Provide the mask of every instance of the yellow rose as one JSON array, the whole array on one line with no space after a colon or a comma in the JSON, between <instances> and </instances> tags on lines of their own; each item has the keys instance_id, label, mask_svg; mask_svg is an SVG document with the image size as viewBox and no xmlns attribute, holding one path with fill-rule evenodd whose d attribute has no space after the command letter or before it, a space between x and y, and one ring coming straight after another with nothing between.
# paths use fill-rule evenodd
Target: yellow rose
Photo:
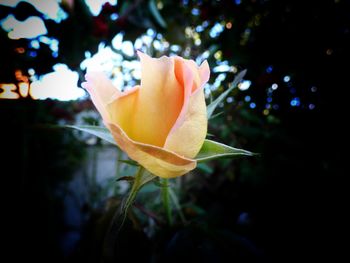
<instances>
[{"instance_id":1,"label":"yellow rose","mask_svg":"<svg viewBox=\"0 0 350 263\"><path fill-rule=\"evenodd\" d=\"M109 79L102 72L89 72L86 76L86 81L83 86L89 91L94 104L102 116L106 126L111 132L118 146L142 166L158 177L168 178L180 176L188 172L196 167L196 162L193 158L197 155L204 141L207 131L207 117L203 86L208 81L210 72L207 60L198 67L193 60L187 60L180 57L168 57L164 56L158 59L152 58L143 53L138 52L141 62L141 85L137 86L126 92L121 92L114 87Z\"/></svg>"}]
</instances>

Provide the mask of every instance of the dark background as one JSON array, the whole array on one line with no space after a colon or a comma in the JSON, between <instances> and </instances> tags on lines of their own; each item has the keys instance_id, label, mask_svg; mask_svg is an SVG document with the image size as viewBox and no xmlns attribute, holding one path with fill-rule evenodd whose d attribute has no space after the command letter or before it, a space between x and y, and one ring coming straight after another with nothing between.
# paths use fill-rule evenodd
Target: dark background
<instances>
[{"instance_id":1,"label":"dark background","mask_svg":"<svg viewBox=\"0 0 350 263\"><path fill-rule=\"evenodd\" d=\"M209 132L220 142L260 153L258 157L234 160L214 161L182 181L179 197L188 223L184 225L178 218L172 228L161 224L153 228L155 233L151 238L129 221L119 239L113 262L136 259L148 262L175 262L187 260L198 262L289 262L325 260L329 262L341 262L349 253L346 215L348 209L347 158L348 127L347 104L350 34L350 2L345 0L305 1L245 1L162 1L163 7L159 11L168 26L164 27L149 6L149 1L119 1L116 6L105 5L100 15L93 18L83 1L74 1L74 8L64 7L70 16L60 23L44 20L50 34L60 41L58 57L53 57L46 46L41 46L35 58L28 55L29 39L9 40L5 31L0 31L0 83L16 82L14 71L20 69L24 72L34 67L38 75L50 72L52 65L61 62L78 71L83 82L83 73L79 67L86 50L96 52L98 43L104 41L108 44L116 33L123 31L126 39L134 40L150 27L159 32L170 42L182 46L179 55L194 58L210 49L209 63L212 69L218 60L214 55L217 50L222 50L222 58L239 69L248 69L245 79L251 80L251 86L247 91L234 90L231 95L235 101L223 104L223 114L210 121ZM79 229L81 237L72 250L65 251L61 234L69 230L62 216L62 197L55 193L58 184L69 180L81 162L87 159L87 144L77 139L71 131L47 126L62 121L73 123L75 114L93 107L88 99L68 102L51 100L37 101L26 97L16 100L0 100L2 188L1 194L2 226L4 250L14 259L54 262L101 262L103 235L109 213L102 209L95 209L86 203L81 212L89 217ZM20 21L31 15L43 16L28 4L22 2L15 8L0 6L0 20L12 12ZM186 27L195 27L208 20L209 25L201 34L202 45L197 46L183 33ZM211 27L223 20L232 22L232 28L226 27L218 37L212 38L209 33ZM215 97L227 88L234 75L229 73L218 89L212 92ZM162 218L160 207L149 205L152 212ZM268 88L275 82L280 87L271 95ZM300 99L300 106L291 106L291 100L296 96ZM153 57L170 53L151 50ZM248 95L257 104L254 109L246 99ZM18 46L27 49L24 54L15 53ZM117 13L120 17L114 21L109 18L111 13ZM213 72L209 83L213 84L218 74ZM292 80L287 83L282 80L287 74ZM269 107L266 99L273 96L273 102ZM109 197L117 203L120 197ZM309 91L313 87L318 87L316 92ZM101 200L102 207L109 200ZM187 46L191 52L184 52Z\"/></svg>"}]
</instances>

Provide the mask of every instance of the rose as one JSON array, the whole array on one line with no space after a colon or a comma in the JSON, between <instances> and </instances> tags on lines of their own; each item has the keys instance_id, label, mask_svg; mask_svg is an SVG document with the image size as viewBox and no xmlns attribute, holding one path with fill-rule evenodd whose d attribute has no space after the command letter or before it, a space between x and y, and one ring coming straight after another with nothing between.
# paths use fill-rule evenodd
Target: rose
<instances>
[{"instance_id":1,"label":"rose","mask_svg":"<svg viewBox=\"0 0 350 263\"><path fill-rule=\"evenodd\" d=\"M90 94L93 102L100 113L106 126L111 132L118 146L142 166L158 177L168 178L180 176L188 172L196 167L196 162L193 158L197 155L204 141L207 131L207 120L206 107L203 89L204 84L209 80L210 71L206 60L198 67L194 61L184 59L180 57L168 57L164 56L158 59L152 58L143 53L138 52L141 62L142 73L140 86L136 86L127 92L121 92L114 87L109 79L102 72L91 72L85 75L87 82L82 84Z\"/></svg>"}]
</instances>

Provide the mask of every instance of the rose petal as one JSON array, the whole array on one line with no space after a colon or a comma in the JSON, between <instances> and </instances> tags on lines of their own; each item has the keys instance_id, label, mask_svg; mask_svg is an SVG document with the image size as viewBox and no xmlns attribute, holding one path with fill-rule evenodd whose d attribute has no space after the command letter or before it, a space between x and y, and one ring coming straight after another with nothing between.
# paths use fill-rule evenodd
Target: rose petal
<instances>
[{"instance_id":1,"label":"rose petal","mask_svg":"<svg viewBox=\"0 0 350 263\"><path fill-rule=\"evenodd\" d=\"M169 135L166 141L164 148L177 153L188 158L194 158L199 151L203 143L207 133L207 122L206 107L203 89L200 89L191 96L188 108L183 122L173 131Z\"/></svg>"},{"instance_id":2,"label":"rose petal","mask_svg":"<svg viewBox=\"0 0 350 263\"><path fill-rule=\"evenodd\" d=\"M130 158L138 162L142 166L149 171L155 175L165 178L171 178L180 176L185 174L190 171L196 167L196 161L194 160L182 157L175 153L165 149L159 147L136 142L129 138L125 132L117 125L110 123L105 123L111 132L115 140L120 148L129 155Z\"/></svg>"},{"instance_id":3,"label":"rose petal","mask_svg":"<svg viewBox=\"0 0 350 263\"><path fill-rule=\"evenodd\" d=\"M199 88L203 88L204 84L208 82L210 77L210 70L209 65L206 59L205 61L203 61L199 68L200 84Z\"/></svg>"},{"instance_id":4,"label":"rose petal","mask_svg":"<svg viewBox=\"0 0 350 263\"><path fill-rule=\"evenodd\" d=\"M200 87L201 81L199 73L197 64L192 60L183 59L186 66L190 68L191 69L193 78L193 82L191 92L192 93L198 88Z\"/></svg>"},{"instance_id":5,"label":"rose petal","mask_svg":"<svg viewBox=\"0 0 350 263\"><path fill-rule=\"evenodd\" d=\"M187 95L185 99L185 104L182 111L179 116L179 117L167 138L164 148L168 149L186 157L191 158L195 157L199 151L205 139L207 131L207 122L206 107L203 89L204 84L209 80L210 70L207 61L204 61L199 68L192 60L182 60L185 62L182 64L183 74L183 82L185 87L185 91L192 92L192 96L186 100Z\"/></svg>"},{"instance_id":6,"label":"rose petal","mask_svg":"<svg viewBox=\"0 0 350 263\"><path fill-rule=\"evenodd\" d=\"M109 121L110 119L109 113L107 111L106 106L110 101L112 97L118 96L122 93L118 89L114 87L111 81L106 77L104 73L100 72L88 72L85 77L87 82L82 83L83 88L84 88L88 91L95 106L102 116L103 120Z\"/></svg>"},{"instance_id":7,"label":"rose petal","mask_svg":"<svg viewBox=\"0 0 350 263\"><path fill-rule=\"evenodd\" d=\"M183 106L180 113L179 113L178 117L171 130L168 136L176 130L184 121L188 110L189 102L192 91L192 89L194 81L194 76L192 69L185 62L185 60L180 57L175 57L175 74L176 78L180 84L183 88L184 92L184 97Z\"/></svg>"},{"instance_id":8,"label":"rose petal","mask_svg":"<svg viewBox=\"0 0 350 263\"><path fill-rule=\"evenodd\" d=\"M109 105L108 110L110 113L117 112L112 119L112 123L117 123L128 135L133 140L139 142L162 147L170 131L178 117L183 106L184 98L184 90L175 77L174 70L174 58L162 57L158 59L152 58L145 54L138 52L141 60L142 73L140 89L137 93L133 93L131 97L117 99ZM128 102L123 103L123 99ZM133 104L132 108L129 104ZM129 120L128 122L123 120Z\"/></svg>"},{"instance_id":9,"label":"rose petal","mask_svg":"<svg viewBox=\"0 0 350 263\"><path fill-rule=\"evenodd\" d=\"M196 63L192 60L183 59L186 65L192 70L193 78L194 82L192 88L192 93L194 93L197 89L202 88L205 83L209 80L210 72L209 66L207 61L206 60L198 67Z\"/></svg>"},{"instance_id":10,"label":"rose petal","mask_svg":"<svg viewBox=\"0 0 350 263\"><path fill-rule=\"evenodd\" d=\"M135 131L134 127L137 126L136 119L133 115L138 106L138 100L140 88L139 86L135 86L132 90L127 93L123 93L123 95L115 97L112 102L107 105L107 109L112 122L118 124L131 138L135 137L134 133Z\"/></svg>"}]
</instances>

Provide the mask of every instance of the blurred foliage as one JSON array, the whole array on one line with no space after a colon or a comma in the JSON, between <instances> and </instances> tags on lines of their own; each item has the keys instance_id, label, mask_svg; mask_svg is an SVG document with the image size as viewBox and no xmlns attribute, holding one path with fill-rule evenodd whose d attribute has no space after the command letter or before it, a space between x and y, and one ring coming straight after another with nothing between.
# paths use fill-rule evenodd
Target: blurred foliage
<instances>
[{"instance_id":1,"label":"blurred foliage","mask_svg":"<svg viewBox=\"0 0 350 263\"><path fill-rule=\"evenodd\" d=\"M62 6L69 16L60 23L45 19L49 37L59 39L59 53L55 58L48 45L41 44L36 57L30 56L30 39L10 40L5 32L0 29L0 82L15 82L14 70L20 69L24 72L33 67L38 75L49 72L55 63L64 63L83 76L80 64L85 58L85 51L96 52L101 41L109 45L116 34L123 31L124 39L133 42L150 28L156 32L150 45L146 45L147 53L157 57L167 53L195 59L206 54L212 69L225 63L232 67L226 72L212 72L210 83L213 88L208 99L215 98L228 88L239 70L248 69L246 79L252 81L249 90L234 89L230 94L230 101L221 104L216 113L223 112L210 120L209 128L210 138L226 144L260 153L259 157L245 159L216 161L200 166L193 173L173 181L172 187L179 200L182 214L177 213L175 226L167 227L164 223L157 184L151 184L144 188L116 244L116 260L142 260L156 262L175 262L188 260L202 262L225 262L226 258L236 262L284 262L290 260L329 258L333 261L347 250L337 234L344 231L347 191L345 182L346 160L342 148L348 137L348 128L344 128L347 97L344 92L348 82L347 65L349 58L350 32L349 1L342 0L308 1L249 0L157 1L153 0L119 1L115 7L105 3L99 16L92 16L83 0L75 0L73 7L62 1ZM52 199L54 186L63 179L69 179L78 162L82 160L86 145L70 132L46 128L42 124L56 124L64 118L64 123L74 124L74 116L80 111L94 108L87 102L32 101L23 99L16 101L0 100L1 120L1 134L6 146L4 162L8 167L3 185L12 191L4 195L6 214L15 216L15 220L6 224L11 225L9 242L20 243L12 249L26 251L27 258L45 259L50 262L74 261L97 262L101 259L104 234L115 207L120 203L122 196L118 195L103 203L99 209L86 208L91 216L79 243L74 251L66 259L57 244L61 232L60 203ZM21 21L31 15L42 16L28 3L20 2L16 8L0 6L0 20L12 12ZM154 41L168 42L163 49L155 48ZM291 105L291 100L297 96L302 103L296 107ZM131 57L114 48L126 60L134 60L136 56ZM38 245L31 244L34 234L40 238ZM217 23L222 33L210 33ZM97 123L93 118L86 120L86 124ZM118 14L118 19L112 20L111 14ZM271 90L273 84L279 85L277 90ZM292 81L284 81L284 76L289 76ZM24 54L17 51L24 47ZM311 111L310 104L316 106Z\"/></svg>"}]
</instances>

